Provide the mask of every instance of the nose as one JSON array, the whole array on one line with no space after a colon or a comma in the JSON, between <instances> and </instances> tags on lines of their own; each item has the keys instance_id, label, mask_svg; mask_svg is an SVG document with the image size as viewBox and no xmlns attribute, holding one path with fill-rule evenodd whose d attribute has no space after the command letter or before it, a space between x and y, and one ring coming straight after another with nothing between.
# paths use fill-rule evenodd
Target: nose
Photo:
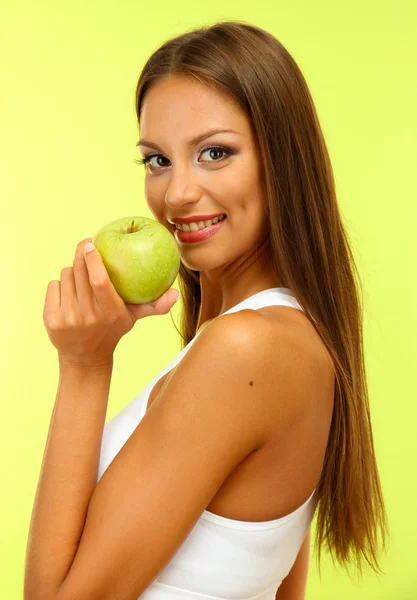
<instances>
[{"instance_id":1,"label":"nose","mask_svg":"<svg viewBox=\"0 0 417 600\"><path fill-rule=\"evenodd\" d=\"M200 186L196 184L192 184L177 180L176 181L172 181L166 193L165 200L166 204L174 214L179 216L182 213L189 213L193 205L200 201L202 193Z\"/></svg>"}]
</instances>

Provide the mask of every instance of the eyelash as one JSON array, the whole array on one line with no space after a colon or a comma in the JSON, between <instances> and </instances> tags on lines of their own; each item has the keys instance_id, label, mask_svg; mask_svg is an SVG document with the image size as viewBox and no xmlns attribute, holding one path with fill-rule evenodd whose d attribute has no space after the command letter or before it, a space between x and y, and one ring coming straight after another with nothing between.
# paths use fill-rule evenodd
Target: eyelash
<instances>
[{"instance_id":1,"label":"eyelash","mask_svg":"<svg viewBox=\"0 0 417 600\"><path fill-rule=\"evenodd\" d=\"M228 155L226 158L235 154L235 152L221 146L210 146L204 148L200 150L200 154L205 152L209 150L219 150ZM135 159L134 163L147 166L150 160L155 157L164 156L161 154L155 153L151 153L140 159ZM165 167L153 167L149 165L151 169L160 170ZM219 160L207 161L210 162L219 162L223 159L217 159Z\"/></svg>"}]
</instances>

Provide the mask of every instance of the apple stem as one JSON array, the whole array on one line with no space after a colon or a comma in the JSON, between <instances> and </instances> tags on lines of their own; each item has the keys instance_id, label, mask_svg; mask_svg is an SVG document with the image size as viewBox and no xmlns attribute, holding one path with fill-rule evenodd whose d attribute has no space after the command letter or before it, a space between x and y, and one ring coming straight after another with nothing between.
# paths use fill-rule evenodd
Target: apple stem
<instances>
[{"instance_id":1,"label":"apple stem","mask_svg":"<svg viewBox=\"0 0 417 600\"><path fill-rule=\"evenodd\" d=\"M130 226L130 230L129 228L128 233L132 233L134 229L133 230L134 225L134 221L133 219Z\"/></svg>"}]
</instances>

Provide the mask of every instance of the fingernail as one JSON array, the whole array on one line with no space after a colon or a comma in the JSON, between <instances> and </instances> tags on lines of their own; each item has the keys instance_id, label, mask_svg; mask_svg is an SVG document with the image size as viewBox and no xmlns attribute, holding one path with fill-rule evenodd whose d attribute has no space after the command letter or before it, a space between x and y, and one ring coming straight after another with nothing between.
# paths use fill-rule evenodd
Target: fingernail
<instances>
[{"instance_id":1,"label":"fingernail","mask_svg":"<svg viewBox=\"0 0 417 600\"><path fill-rule=\"evenodd\" d=\"M86 244L84 251L85 254L95 249L95 247L93 243L90 242Z\"/></svg>"},{"instance_id":2,"label":"fingernail","mask_svg":"<svg viewBox=\"0 0 417 600\"><path fill-rule=\"evenodd\" d=\"M181 294L177 289L178 293L178 296L175 301L175 303L180 299L181 295Z\"/></svg>"}]
</instances>

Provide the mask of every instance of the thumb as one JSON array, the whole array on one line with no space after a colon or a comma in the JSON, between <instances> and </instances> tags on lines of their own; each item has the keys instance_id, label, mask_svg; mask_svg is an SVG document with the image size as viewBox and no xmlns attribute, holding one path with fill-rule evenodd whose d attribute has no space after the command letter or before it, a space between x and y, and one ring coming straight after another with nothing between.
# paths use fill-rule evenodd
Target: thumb
<instances>
[{"instance_id":1,"label":"thumb","mask_svg":"<svg viewBox=\"0 0 417 600\"><path fill-rule=\"evenodd\" d=\"M174 288L170 288L156 300L150 303L142 304L127 304L126 307L136 319L138 319L150 316L167 314L175 303L178 301L181 295L179 291Z\"/></svg>"}]
</instances>

